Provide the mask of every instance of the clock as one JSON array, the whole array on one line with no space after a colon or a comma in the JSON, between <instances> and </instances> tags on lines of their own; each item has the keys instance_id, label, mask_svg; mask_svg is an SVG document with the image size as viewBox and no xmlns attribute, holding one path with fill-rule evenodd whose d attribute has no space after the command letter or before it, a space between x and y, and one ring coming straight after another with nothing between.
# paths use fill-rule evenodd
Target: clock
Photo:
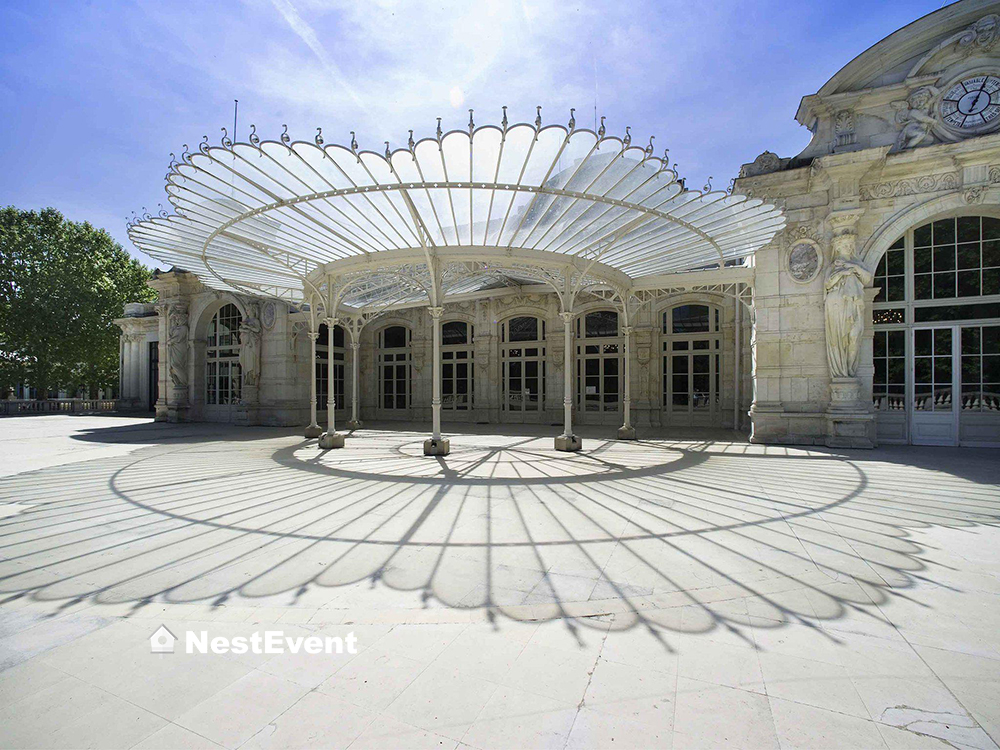
<instances>
[{"instance_id":1,"label":"clock","mask_svg":"<svg viewBox=\"0 0 1000 750\"><path fill-rule=\"evenodd\" d=\"M982 130L995 123L1000 115L1000 77L992 75L983 74L958 81L947 90L940 103L940 111L943 122L952 128L964 132Z\"/></svg>"}]
</instances>

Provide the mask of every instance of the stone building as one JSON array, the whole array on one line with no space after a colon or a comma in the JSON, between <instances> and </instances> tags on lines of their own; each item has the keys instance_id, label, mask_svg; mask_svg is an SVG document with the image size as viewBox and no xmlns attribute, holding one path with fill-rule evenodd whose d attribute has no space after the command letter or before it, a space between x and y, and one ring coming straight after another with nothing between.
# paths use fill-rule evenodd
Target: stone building
<instances>
[{"instance_id":1,"label":"stone building","mask_svg":"<svg viewBox=\"0 0 1000 750\"><path fill-rule=\"evenodd\" d=\"M742 167L730 194L691 191L649 147L582 129L533 126L490 128L469 127L381 154L337 147L280 140L209 146L171 166L167 192L181 217L148 218L130 229L136 245L174 268L149 282L160 296L155 308L127 309L122 325L122 393L134 406L154 409L158 420L304 426L315 437L332 404L337 423L390 420L435 423L431 442L441 441L440 422L563 424L562 449L577 448L571 423L604 425L624 439L650 428L726 427L749 431L752 442L871 447L880 443L1000 445L1000 3L963 0L915 21L859 55L814 94L804 97L795 118L813 134L804 152L789 158L766 152ZM504 154L528 131L522 172L504 181ZM469 154L466 178L448 173L447 151L460 141ZM531 183L531 153L542 153L549 138L553 162ZM608 214L608 230L574 251L565 249ZM427 148L440 155L444 173L427 175ZM490 175L476 163L483 150L496 152ZM495 203L510 195L502 225ZM424 158L419 178L402 172ZM641 177L623 193L618 186L634 174Z\"/></svg>"}]
</instances>

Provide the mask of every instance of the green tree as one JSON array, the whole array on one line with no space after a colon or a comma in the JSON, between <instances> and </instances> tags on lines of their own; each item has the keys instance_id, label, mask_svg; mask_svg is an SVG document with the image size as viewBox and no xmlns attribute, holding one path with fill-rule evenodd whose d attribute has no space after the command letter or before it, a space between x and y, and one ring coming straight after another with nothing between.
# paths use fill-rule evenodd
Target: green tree
<instances>
[{"instance_id":1,"label":"green tree","mask_svg":"<svg viewBox=\"0 0 1000 750\"><path fill-rule=\"evenodd\" d=\"M124 302L155 300L155 294L145 283L151 271L130 256L108 233L87 223L69 222L54 208L26 212L11 206L0 208L0 390L4 391L21 381L36 387L42 399L50 388L62 387L70 391L108 387L118 382L118 329L113 320L122 315Z\"/></svg>"}]
</instances>

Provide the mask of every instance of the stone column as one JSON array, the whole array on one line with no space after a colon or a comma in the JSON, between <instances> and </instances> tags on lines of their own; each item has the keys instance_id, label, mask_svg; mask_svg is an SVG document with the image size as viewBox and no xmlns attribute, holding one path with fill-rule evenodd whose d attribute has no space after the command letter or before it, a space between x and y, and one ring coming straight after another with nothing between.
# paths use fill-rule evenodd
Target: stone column
<instances>
[{"instance_id":1,"label":"stone column","mask_svg":"<svg viewBox=\"0 0 1000 750\"><path fill-rule=\"evenodd\" d=\"M310 386L310 424L305 428L304 433L305 437L310 438L314 438L318 437L322 434L322 430L319 426L317 420L317 407L316 402L317 398L316 387L316 343L319 333L316 331L309 331L310 345L310 359L308 369L308 374Z\"/></svg>"},{"instance_id":2,"label":"stone column","mask_svg":"<svg viewBox=\"0 0 1000 750\"><path fill-rule=\"evenodd\" d=\"M133 364L132 373L132 397L135 407L138 408L141 402L142 360L142 343L145 337L140 333L133 333L131 337L132 359Z\"/></svg>"},{"instance_id":3,"label":"stone column","mask_svg":"<svg viewBox=\"0 0 1000 750\"><path fill-rule=\"evenodd\" d=\"M441 319L443 312L443 307L438 306L428 308L432 321L432 352L431 356L432 378L432 435L430 439L425 441L423 447L424 455L447 455L450 451L450 441L441 437Z\"/></svg>"},{"instance_id":4,"label":"stone column","mask_svg":"<svg viewBox=\"0 0 1000 750\"><path fill-rule=\"evenodd\" d=\"M125 395L124 390L125 376L124 372L125 364L125 356L124 333L119 336L119 381L118 396L119 400L124 401Z\"/></svg>"},{"instance_id":5,"label":"stone column","mask_svg":"<svg viewBox=\"0 0 1000 750\"><path fill-rule=\"evenodd\" d=\"M352 360L352 417L348 424L348 428L352 430L359 429L363 426L359 418L359 410L358 395L360 372L360 342L356 339L360 332L356 332L351 342Z\"/></svg>"},{"instance_id":6,"label":"stone column","mask_svg":"<svg viewBox=\"0 0 1000 750\"><path fill-rule=\"evenodd\" d=\"M155 405L155 421L167 421L169 417L168 402L168 392L170 380L168 368L169 348L168 342L169 330L169 305L161 303L155 306L158 316L157 326L158 330L158 350L159 370L157 374L158 380L158 399Z\"/></svg>"},{"instance_id":7,"label":"stone column","mask_svg":"<svg viewBox=\"0 0 1000 750\"><path fill-rule=\"evenodd\" d=\"M618 430L618 439L625 440L636 440L636 432L631 423L631 358L632 352L631 337L634 330L631 326L623 326L622 331L624 339L623 350L623 372L624 382L623 405L623 425Z\"/></svg>"},{"instance_id":8,"label":"stone column","mask_svg":"<svg viewBox=\"0 0 1000 750\"><path fill-rule=\"evenodd\" d=\"M572 427L573 392L573 364L574 360L572 326L574 316L573 312L559 312L564 324L564 348L563 367L564 389L564 433L555 439L554 446L556 450L568 452L577 451L582 448L582 440L573 434Z\"/></svg>"},{"instance_id":9,"label":"stone column","mask_svg":"<svg viewBox=\"0 0 1000 750\"><path fill-rule=\"evenodd\" d=\"M327 431L319 437L319 447L323 449L332 449L345 447L345 437L336 432L335 423L335 412L336 406L334 382L334 332L337 322L336 318L329 318L326 322L328 329L328 391L327 406L328 426Z\"/></svg>"}]
</instances>

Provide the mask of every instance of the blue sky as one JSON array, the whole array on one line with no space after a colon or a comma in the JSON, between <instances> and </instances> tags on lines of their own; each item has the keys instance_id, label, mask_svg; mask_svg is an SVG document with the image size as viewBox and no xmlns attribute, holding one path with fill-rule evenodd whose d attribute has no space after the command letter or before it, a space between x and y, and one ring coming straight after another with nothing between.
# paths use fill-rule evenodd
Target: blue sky
<instances>
[{"instance_id":1,"label":"blue sky","mask_svg":"<svg viewBox=\"0 0 1000 750\"><path fill-rule=\"evenodd\" d=\"M234 98L240 100L239 137L245 141L251 122L262 136L276 138L286 122L293 139L310 139L320 126L327 141L349 142L353 129L362 148L382 150L384 141L403 146L411 127L418 137L432 134L439 115L446 129L467 124L469 107L476 109L476 123L499 122L501 105L508 105L511 121L532 121L540 103L544 122L567 121L570 107L576 107L578 123L593 122L595 101L611 132L622 134L628 124L637 143L654 134L658 154L665 146L691 184L702 185L710 174L716 187L724 187L742 164L766 149L791 157L806 145L809 133L793 120L801 96L814 92L851 58L896 29L945 4L938 0L805 0L618 2L547 0L408 3L389 0L282 0L134 2L0 0L0 203L26 208L56 207L69 217L106 228L136 257L156 265L130 245L125 230L125 216L166 202L163 179L171 151L180 154L184 142L194 149L204 133L217 143L223 126L232 128Z\"/></svg>"}]
</instances>

